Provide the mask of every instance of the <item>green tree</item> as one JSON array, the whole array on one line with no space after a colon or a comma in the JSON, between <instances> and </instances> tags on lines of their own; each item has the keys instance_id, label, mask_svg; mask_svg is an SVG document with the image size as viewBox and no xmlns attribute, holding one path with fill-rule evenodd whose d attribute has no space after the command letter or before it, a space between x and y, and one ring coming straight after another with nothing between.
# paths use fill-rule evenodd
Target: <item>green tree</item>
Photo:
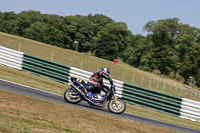
<instances>
[{"instance_id":1,"label":"green tree","mask_svg":"<svg viewBox=\"0 0 200 133\"><path fill-rule=\"evenodd\" d=\"M151 39L154 44L152 56L152 65L157 68L154 68L160 70L162 75L163 74L167 75L171 72L177 73L176 72L179 68L178 61L178 55L175 48L176 44L175 42L177 34L179 33L179 20L176 18L172 19L168 19L155 21L148 22L145 26L145 29L150 33L147 37Z\"/></svg>"},{"instance_id":2,"label":"green tree","mask_svg":"<svg viewBox=\"0 0 200 133\"><path fill-rule=\"evenodd\" d=\"M181 76L182 74L185 80L185 84L186 83L188 82L190 77L194 77L194 80L197 81L197 85L200 85L200 78L199 80L200 76L200 44L197 43L195 44L191 47L190 47L188 52L186 53L183 64L181 68Z\"/></svg>"},{"instance_id":3,"label":"green tree","mask_svg":"<svg viewBox=\"0 0 200 133\"><path fill-rule=\"evenodd\" d=\"M15 35L24 36L24 31L32 25L30 24L34 24L33 23L41 20L41 13L39 11L35 11L31 10L29 11L23 11L19 13L15 19L16 22L14 32Z\"/></svg>"},{"instance_id":4,"label":"green tree","mask_svg":"<svg viewBox=\"0 0 200 133\"><path fill-rule=\"evenodd\" d=\"M73 39L79 41L79 50L80 52L84 52L91 51L93 48L92 40L94 36L94 26L93 22L92 22L86 17L80 17L79 22L77 26L77 32L75 34L75 38Z\"/></svg>"},{"instance_id":5,"label":"green tree","mask_svg":"<svg viewBox=\"0 0 200 133\"><path fill-rule=\"evenodd\" d=\"M88 18L94 25L94 35L96 36L99 32L100 31L104 28L107 24L115 22L112 20L112 19L104 15L100 14L95 14L93 17L90 13L88 16Z\"/></svg>"},{"instance_id":6,"label":"green tree","mask_svg":"<svg viewBox=\"0 0 200 133\"><path fill-rule=\"evenodd\" d=\"M4 13L0 13L0 31L2 32L11 33L9 34L14 34L14 31L16 27L16 20L15 20L17 16L14 12L6 12Z\"/></svg>"},{"instance_id":7,"label":"green tree","mask_svg":"<svg viewBox=\"0 0 200 133\"><path fill-rule=\"evenodd\" d=\"M105 28L99 32L99 37L97 41L96 49L95 54L97 56L105 59L112 60L121 56L122 54L122 53L128 44L131 33L127 28L126 24L119 22L117 23L111 23L107 24Z\"/></svg>"},{"instance_id":8,"label":"green tree","mask_svg":"<svg viewBox=\"0 0 200 133\"><path fill-rule=\"evenodd\" d=\"M135 67L142 69L142 70L151 71L150 64L151 60L152 48L152 44L150 40L149 40L145 37L141 35L132 35L130 39L129 45L126 48L123 52L122 59L127 63Z\"/></svg>"},{"instance_id":9,"label":"green tree","mask_svg":"<svg viewBox=\"0 0 200 133\"><path fill-rule=\"evenodd\" d=\"M43 22L37 22L33 23L30 27L31 28L27 28L25 31L24 37L25 36L27 38L28 38L42 42L50 42L50 38L48 36L48 31L47 33L49 26L49 25Z\"/></svg>"},{"instance_id":10,"label":"green tree","mask_svg":"<svg viewBox=\"0 0 200 133\"><path fill-rule=\"evenodd\" d=\"M61 31L52 25L47 24L43 22L37 22L33 23L30 27L25 30L25 34L24 36L31 39L46 43L60 47L64 47L63 36L62 31Z\"/></svg>"}]
</instances>

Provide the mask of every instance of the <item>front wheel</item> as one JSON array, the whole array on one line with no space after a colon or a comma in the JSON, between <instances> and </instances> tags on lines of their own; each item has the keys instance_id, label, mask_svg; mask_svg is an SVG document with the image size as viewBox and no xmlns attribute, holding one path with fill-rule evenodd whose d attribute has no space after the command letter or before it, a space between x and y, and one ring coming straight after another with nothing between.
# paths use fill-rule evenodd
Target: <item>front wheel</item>
<instances>
[{"instance_id":1,"label":"front wheel","mask_svg":"<svg viewBox=\"0 0 200 133\"><path fill-rule=\"evenodd\" d=\"M71 103L75 104L79 103L82 99L80 95L78 95L78 92L73 88L68 88L64 93L64 97L65 101Z\"/></svg>"},{"instance_id":2,"label":"front wheel","mask_svg":"<svg viewBox=\"0 0 200 133\"><path fill-rule=\"evenodd\" d=\"M117 99L117 104L116 104L114 99L111 99L108 104L108 108L110 112L117 114L121 114L122 113L126 110L126 106L125 101L124 103L121 99Z\"/></svg>"}]
</instances>

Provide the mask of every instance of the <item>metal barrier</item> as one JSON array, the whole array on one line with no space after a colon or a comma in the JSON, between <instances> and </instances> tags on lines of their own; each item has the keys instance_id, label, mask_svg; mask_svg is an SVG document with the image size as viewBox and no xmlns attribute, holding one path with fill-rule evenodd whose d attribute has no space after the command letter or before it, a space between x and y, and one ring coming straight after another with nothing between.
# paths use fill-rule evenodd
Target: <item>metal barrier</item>
<instances>
[{"instance_id":1,"label":"metal barrier","mask_svg":"<svg viewBox=\"0 0 200 133\"><path fill-rule=\"evenodd\" d=\"M22 68L23 54L25 53L20 52L10 49L9 49L5 47L0 46L0 64L1 64L12 67L16 69L17 69L21 70Z\"/></svg>"}]
</instances>

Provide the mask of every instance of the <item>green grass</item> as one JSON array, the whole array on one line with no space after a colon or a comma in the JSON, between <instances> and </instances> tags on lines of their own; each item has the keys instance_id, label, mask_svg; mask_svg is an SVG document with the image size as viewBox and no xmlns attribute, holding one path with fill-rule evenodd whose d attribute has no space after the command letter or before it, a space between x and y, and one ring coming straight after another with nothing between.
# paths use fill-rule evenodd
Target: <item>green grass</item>
<instances>
[{"instance_id":1,"label":"green grass","mask_svg":"<svg viewBox=\"0 0 200 133\"><path fill-rule=\"evenodd\" d=\"M37 76L31 73L17 70L15 69L4 66L0 66L0 78L3 79L15 82L29 86L37 88L43 90L51 92L58 94L63 95L65 90L69 87L67 84L63 84L56 82L44 77ZM174 124L183 126L200 130L200 123L198 122L194 122L189 120L183 119L176 117L172 116L162 113L146 108L141 107L128 104L126 112L127 111L131 113L147 117L158 120Z\"/></svg>"}]
</instances>

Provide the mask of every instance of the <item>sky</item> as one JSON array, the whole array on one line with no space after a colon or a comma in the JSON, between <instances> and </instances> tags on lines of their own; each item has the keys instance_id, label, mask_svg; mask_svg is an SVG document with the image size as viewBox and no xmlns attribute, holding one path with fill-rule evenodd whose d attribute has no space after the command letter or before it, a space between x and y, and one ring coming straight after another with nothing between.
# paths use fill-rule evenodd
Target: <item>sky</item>
<instances>
[{"instance_id":1,"label":"sky","mask_svg":"<svg viewBox=\"0 0 200 133\"><path fill-rule=\"evenodd\" d=\"M180 22L184 24L188 24L197 28L200 28L200 0L0 0L0 12L8 12L13 11L16 13L23 11L34 10L39 11L44 14L54 14L64 16L78 15L77 14L86 16L89 14L102 14L111 18L116 22L123 22L127 24L129 30L131 30L132 34L140 34L144 35L148 34L143 28L145 24L151 21L156 21L162 19L175 18L179 18Z\"/></svg>"}]
</instances>

